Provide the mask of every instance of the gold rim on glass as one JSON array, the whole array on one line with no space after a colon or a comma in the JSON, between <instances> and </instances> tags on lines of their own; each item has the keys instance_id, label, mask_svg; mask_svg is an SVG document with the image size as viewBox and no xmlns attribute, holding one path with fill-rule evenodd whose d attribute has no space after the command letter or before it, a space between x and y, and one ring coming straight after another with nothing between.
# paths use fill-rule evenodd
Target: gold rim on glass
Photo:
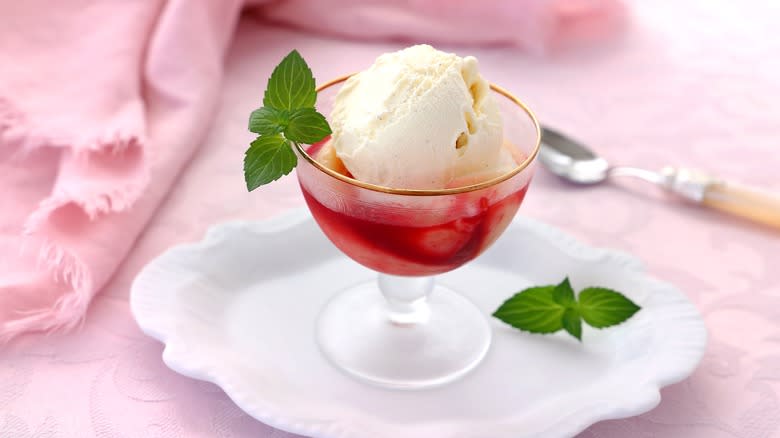
<instances>
[{"instance_id":1,"label":"gold rim on glass","mask_svg":"<svg viewBox=\"0 0 780 438\"><path fill-rule=\"evenodd\" d=\"M538 154L541 140L541 131L539 123L533 112L520 100L504 88L491 83L490 89L502 95L517 105L529 116L533 123L536 131L536 140L534 148L531 154L513 170L495 178L479 183L460 187L443 189L397 189L363 182L337 172L323 165L310 156L300 144L294 143L301 156L319 170L334 178L355 186L374 191L392 194L414 196L432 196L456 194L479 190L498 184L511 178L521 172L531 164ZM353 75L346 75L327 82L315 89L318 92L345 81Z\"/></svg>"}]
</instances>

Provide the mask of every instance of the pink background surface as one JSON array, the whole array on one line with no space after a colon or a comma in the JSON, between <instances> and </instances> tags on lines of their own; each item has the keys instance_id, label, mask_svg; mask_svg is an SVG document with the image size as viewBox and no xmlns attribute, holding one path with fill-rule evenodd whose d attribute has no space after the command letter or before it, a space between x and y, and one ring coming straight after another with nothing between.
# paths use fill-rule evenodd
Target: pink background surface
<instances>
[{"instance_id":1,"label":"pink background surface","mask_svg":"<svg viewBox=\"0 0 780 438\"><path fill-rule=\"evenodd\" d=\"M367 66L380 53L401 47L396 44L366 44L330 39L262 25L244 19L229 56L220 109L210 135L118 273L93 304L83 327L76 333L46 337L28 336L0 352L0 437L291 437L245 416L216 386L182 377L165 368L161 359L162 345L140 333L128 310L128 286L142 265L172 244L199 239L209 225L235 218L263 219L303 203L293 176L248 195L242 182L241 159L251 135L246 130L247 113L260 103L262 89L273 65L291 48L298 48L310 63L320 81ZM752 2L750 7L701 0L686 2L634 2L634 22L627 36L608 45L540 59L509 48L441 47L479 57L485 75L525 99L543 121L591 143L613 162L655 168L668 164L696 166L721 176L778 191L780 162L780 38L776 37L779 6ZM780 435L780 276L780 234L667 200L642 186L620 184L574 189L540 171L520 213L553 224L592 244L633 252L645 261L650 272L681 287L702 311L712 338L702 363L690 379L664 390L660 406L637 418L602 422L583 432L581 437L770 437Z\"/></svg>"}]
</instances>

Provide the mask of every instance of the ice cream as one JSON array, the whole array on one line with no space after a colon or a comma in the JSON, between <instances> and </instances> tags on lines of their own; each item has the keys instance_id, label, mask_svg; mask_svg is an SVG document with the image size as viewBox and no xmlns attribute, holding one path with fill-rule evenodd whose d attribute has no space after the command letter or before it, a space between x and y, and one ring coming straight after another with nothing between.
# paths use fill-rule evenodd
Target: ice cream
<instances>
[{"instance_id":1,"label":"ice cream","mask_svg":"<svg viewBox=\"0 0 780 438\"><path fill-rule=\"evenodd\" d=\"M473 56L462 57L437 50L427 45L417 45L397 52L381 55L370 68L351 77L340 90L329 118L333 133L329 144L322 149L322 161L331 167L344 166L352 176L361 181L388 187L411 189L438 189L469 184L489 179L509 171L517 165L511 154L503 147L503 126L497 105L490 94L489 85L479 74L477 61Z\"/></svg>"}]
</instances>

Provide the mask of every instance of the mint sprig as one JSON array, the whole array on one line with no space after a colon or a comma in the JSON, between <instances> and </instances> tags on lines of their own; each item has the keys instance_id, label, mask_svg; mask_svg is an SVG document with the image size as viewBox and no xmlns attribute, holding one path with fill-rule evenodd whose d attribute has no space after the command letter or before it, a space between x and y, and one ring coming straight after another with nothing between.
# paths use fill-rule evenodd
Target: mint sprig
<instances>
[{"instance_id":1,"label":"mint sprig","mask_svg":"<svg viewBox=\"0 0 780 438\"><path fill-rule=\"evenodd\" d=\"M260 135L251 143L244 160L244 172L247 189L251 191L262 185L267 184L289 174L297 164L297 157L292 149L292 142L297 145L316 143L331 134L331 129L325 117L315 110L316 97L315 78L305 61L297 51L293 49L275 68L270 77L264 94L263 107L257 109L252 112L249 119L249 130Z\"/></svg>"},{"instance_id":2,"label":"mint sprig","mask_svg":"<svg viewBox=\"0 0 780 438\"><path fill-rule=\"evenodd\" d=\"M531 287L516 294L507 300L494 312L493 316L518 329L533 333L553 333L562 329L581 341L582 337L582 321L595 328L610 327L624 322L642 308L617 291L599 287L592 287L582 290L577 298L567 277L557 285Z\"/></svg>"}]
</instances>

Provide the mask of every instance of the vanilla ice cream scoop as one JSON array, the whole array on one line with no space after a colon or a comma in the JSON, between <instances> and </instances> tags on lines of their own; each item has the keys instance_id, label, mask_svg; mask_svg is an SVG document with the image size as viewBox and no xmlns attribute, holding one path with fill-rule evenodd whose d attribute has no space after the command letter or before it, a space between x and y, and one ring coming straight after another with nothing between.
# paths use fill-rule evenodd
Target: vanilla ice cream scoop
<instances>
[{"instance_id":1,"label":"vanilla ice cream scoop","mask_svg":"<svg viewBox=\"0 0 780 438\"><path fill-rule=\"evenodd\" d=\"M439 189L486 180L507 172L517 165L510 154L503 146L503 127L498 108L489 92L489 84L479 75L477 58L459 56L439 51L427 45L418 45L380 56L370 68L351 77L339 91L330 118L333 133L330 146L349 172L358 180L387 187L407 189Z\"/></svg>"}]
</instances>

